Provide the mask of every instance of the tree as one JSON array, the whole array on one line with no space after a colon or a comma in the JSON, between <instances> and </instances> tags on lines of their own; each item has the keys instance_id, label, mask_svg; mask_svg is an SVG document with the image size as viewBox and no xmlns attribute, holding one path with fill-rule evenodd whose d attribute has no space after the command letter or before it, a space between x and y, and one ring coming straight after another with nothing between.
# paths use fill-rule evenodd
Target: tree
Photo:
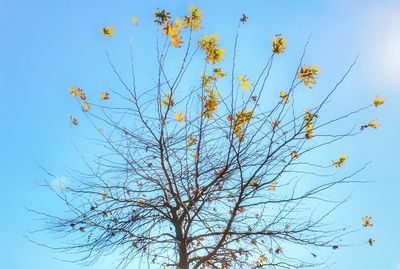
<instances>
[{"instance_id":1,"label":"tree","mask_svg":"<svg viewBox=\"0 0 400 269\"><path fill-rule=\"evenodd\" d=\"M154 87L148 90L138 88L135 73L134 51L131 43L132 82L124 80L108 54L109 63L124 90L101 93L101 103L91 102L82 89L73 86L69 89L72 96L77 99L100 135L96 141L106 149L94 162L87 163L87 171L70 171L75 183L58 189L48 185L66 204L69 212L66 216L47 216L46 228L70 239L71 244L53 248L57 250L83 254L79 261L94 262L102 255L117 252L121 255L120 267L125 267L136 258L147 258L146 263L162 265L166 268L288 268L312 266L316 263L298 255L291 256L285 252L290 249L301 250L308 246L338 249L340 237L349 232L346 228L328 226L325 221L345 200L335 201L327 199L324 194L338 185L361 182L353 177L366 167L343 175L328 172L346 165L347 156L342 154L330 164L322 164L307 157L310 153L343 139L360 134L366 129L376 128L380 125L374 120L357 128L342 130L341 124L352 116L372 107L368 105L334 118L323 113L324 108L354 66L354 62L337 83L314 107L307 109L293 101L307 88L312 89L318 81L319 67L303 64L308 42L286 91L281 91L277 97L265 91L273 64L286 49L287 39L280 34L272 38L272 53L258 74L251 77L241 73L236 64L239 30L248 19L245 15L239 20L232 54L231 71L224 70L219 66L225 57L226 51L220 47L218 35L203 35L197 43L194 39L202 29L202 12L192 5L187 16L173 20L166 10L156 10L154 23L162 30L163 41L158 41L157 61L158 73ZM188 88L182 89L185 75L198 72L193 62L205 54L201 77ZM182 60L176 76L167 71L170 50L182 50ZM101 27L102 34L107 37L114 36L114 27ZM325 210L306 210L316 202L326 205ZM377 96L373 104L378 107L385 101ZM71 116L72 125L78 126L78 119ZM110 105L113 98L119 98L118 105ZM133 27L137 27L137 19L132 17ZM332 133L332 125L338 132ZM224 80L227 85L219 87ZM269 98L261 104L262 98Z\"/></svg>"}]
</instances>

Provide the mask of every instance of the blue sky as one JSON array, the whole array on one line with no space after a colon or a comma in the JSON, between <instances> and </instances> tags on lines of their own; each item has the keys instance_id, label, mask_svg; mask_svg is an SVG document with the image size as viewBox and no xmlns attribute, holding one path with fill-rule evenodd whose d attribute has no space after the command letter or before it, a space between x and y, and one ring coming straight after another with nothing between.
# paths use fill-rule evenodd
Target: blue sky
<instances>
[{"instance_id":1,"label":"blue sky","mask_svg":"<svg viewBox=\"0 0 400 269\"><path fill-rule=\"evenodd\" d=\"M0 267L9 269L30 268L81 268L80 264L71 264L59 261L53 252L30 243L23 235L41 225L24 207L61 212L63 207L48 190L41 189L37 184L46 177L38 164L61 176L66 167L80 167L79 157L74 147L89 156L95 149L85 140L94 131L83 123L77 128L70 128L69 115L80 111L67 92L67 86L77 85L97 94L105 88L116 84L106 60L104 48L108 48L117 65L124 69L129 63L130 17L135 14L140 20L137 38L138 62L143 63L142 78L151 77L155 29L152 23L152 13L157 7L169 9L176 16L183 15L193 2L204 11L206 31L219 33L223 46L230 48L237 20L244 12L250 20L243 28L239 52L243 57L239 63L241 68L250 74L257 66L261 51L269 51L271 37L276 33L283 33L290 42L274 79L278 84L288 66L296 63L308 36L312 34L311 46L305 62L320 65L322 71L319 83L321 90L334 84L359 52L359 60L354 70L328 108L328 113L334 115L369 103L377 93L386 99L385 105L360 116L357 120L378 119L382 126L342 145L349 157L350 169L372 160L367 172L363 172L362 179L369 179L372 183L351 187L352 199L336 213L337 222L359 225L362 216L372 215L375 226L367 231L363 230L347 237L352 246L332 253L330 268L387 268L400 269L399 245L400 207L397 197L400 187L398 163L400 120L400 2L396 0L364 1L341 0L277 1L260 0L246 1L227 0L215 1L158 0L138 1L71 0L67 1L44 1L1 0L0 23L2 31L0 46L0 78L1 86L0 115L2 126L0 134L0 175L1 185L0 194L1 226ZM99 27L108 24L116 26L116 37L107 41L99 34ZM88 268L112 268L112 262L108 259ZM377 241L372 249L365 243L371 236ZM315 158L332 158L323 152ZM51 243L51 237L43 235L41 239ZM341 153L330 148L331 154Z\"/></svg>"}]
</instances>

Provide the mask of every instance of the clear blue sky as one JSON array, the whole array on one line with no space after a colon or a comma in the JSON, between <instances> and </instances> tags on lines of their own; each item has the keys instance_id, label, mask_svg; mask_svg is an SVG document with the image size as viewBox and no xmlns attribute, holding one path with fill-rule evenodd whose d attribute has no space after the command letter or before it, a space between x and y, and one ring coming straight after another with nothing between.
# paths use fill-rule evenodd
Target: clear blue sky
<instances>
[{"instance_id":1,"label":"clear blue sky","mask_svg":"<svg viewBox=\"0 0 400 269\"><path fill-rule=\"evenodd\" d=\"M34 220L35 216L27 212L25 207L60 212L63 207L49 191L39 188L37 183L46 178L38 163L60 176L66 167L79 167L79 157L74 148L76 144L88 157L93 149L84 139L93 132L84 123L77 128L70 128L69 115L80 111L67 92L67 86L76 85L97 93L115 82L103 51L106 45L120 67L128 66L131 15L139 16L138 49L144 49L138 56L138 62L143 62L144 70L152 69L146 53L154 47L155 28L152 24L152 13L157 7L169 9L176 16L184 14L193 1L183 0L112 1L98 0L52 0L0 0L0 27L1 31L0 54L0 117L1 121L0 144L0 213L0 269L82 268L77 264L68 264L55 259L56 255L50 251L28 242L24 236L30 230L40 227L40 222ZM378 119L383 126L343 145L339 152L330 149L333 156L344 151L349 155L349 169L357 167L368 161L372 161L368 171L362 174L361 179L372 180L369 184L353 187L347 191L353 192L352 199L336 213L338 222L360 226L361 216L372 215L375 224L373 228L350 235L347 239L353 246L332 253L330 268L377 268L400 269L399 243L400 239L400 204L398 200L400 181L398 166L400 119L400 2L396 0L340 0L272 1L264 0L242 1L230 0L212 1L194 1L204 12L206 30L221 34L222 41L229 50L237 20L245 12L250 21L243 29L241 52L247 58L241 61L241 67L250 73L259 58L257 51L270 49L269 43L274 33L281 33L288 37L289 43L287 53L281 57L285 63L296 63L303 45L311 32L313 36L306 62L320 65L322 70L321 79L315 90L327 88L335 82L353 60L356 54L360 53L358 64L329 107L329 113L336 114L370 102L377 93L386 99L385 106L362 115L359 120ZM115 38L106 41L100 36L99 26L113 24L117 32ZM114 268L107 260L89 268ZM370 248L365 242L370 236L376 240L376 245ZM148 71L142 71L143 80L152 76ZM317 158L331 159L322 152ZM44 242L51 242L50 237L42 236Z\"/></svg>"}]
</instances>

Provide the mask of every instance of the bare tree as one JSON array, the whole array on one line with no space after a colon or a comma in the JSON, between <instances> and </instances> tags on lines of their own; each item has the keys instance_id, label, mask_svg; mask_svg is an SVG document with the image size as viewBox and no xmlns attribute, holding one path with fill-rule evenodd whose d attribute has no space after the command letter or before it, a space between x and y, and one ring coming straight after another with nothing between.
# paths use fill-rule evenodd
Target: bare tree
<instances>
[{"instance_id":1,"label":"bare tree","mask_svg":"<svg viewBox=\"0 0 400 269\"><path fill-rule=\"evenodd\" d=\"M301 95L305 87L312 88L318 79L319 68L303 64L307 48L307 43L286 90L275 96L266 91L274 61L284 52L287 44L285 36L277 35L272 39L272 52L252 82L247 75L238 73L236 63L240 27L248 21L244 14L239 22L232 52L231 70L227 73L218 66L225 56L225 50L219 47L217 35L204 36L197 42L192 40L201 28L202 16L200 9L192 6L187 16L173 21L166 10L155 11L155 22L161 29L157 43L157 78L152 89L140 89L136 83L133 41L131 45L131 81L123 79L107 52L109 63L124 90L104 92L100 104L91 103L80 88L70 87L71 93L81 104L92 124L99 129L100 138L94 140L106 149L92 162L86 162L87 171L70 171L69 176L74 179L74 183L59 189L51 188L66 204L69 214L62 216L46 215L46 229L65 237L69 243L53 248L62 251L81 254L77 261L94 262L101 256L116 252L121 255L120 267L126 267L134 260L146 265L157 264L170 268L296 268L312 266L317 263L299 255L289 255L289 249L326 248L338 248L340 238L350 230L328 225L327 217L346 200L335 201L327 198L325 193L338 185L359 182L354 176L365 167L341 176L336 170L345 164L347 156L343 155L329 165L307 157L312 153L340 140L360 134L367 127L377 128L377 121L346 130L341 123L373 105L368 105L336 117L324 113L324 108L354 66L354 62L324 97L308 110L295 102L296 95ZM199 73L193 62L204 56L202 76L188 87L184 86L185 75ZM182 51L182 60L178 70L167 70L170 50ZM106 36L113 36L113 27L104 27L101 32ZM77 119L71 117L72 123L78 125ZM316 203L325 205L317 210Z\"/></svg>"}]
</instances>

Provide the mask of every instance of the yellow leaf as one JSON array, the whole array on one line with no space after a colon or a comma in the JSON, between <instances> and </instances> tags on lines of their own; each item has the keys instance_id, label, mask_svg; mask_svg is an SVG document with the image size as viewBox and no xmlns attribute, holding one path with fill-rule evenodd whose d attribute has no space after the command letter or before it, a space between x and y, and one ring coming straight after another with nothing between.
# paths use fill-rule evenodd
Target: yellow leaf
<instances>
[{"instance_id":1,"label":"yellow leaf","mask_svg":"<svg viewBox=\"0 0 400 269\"><path fill-rule=\"evenodd\" d=\"M226 76L227 74L226 72L222 72L222 71L221 67L217 67L219 68L215 68L213 71L214 75L218 78L221 78Z\"/></svg>"},{"instance_id":2,"label":"yellow leaf","mask_svg":"<svg viewBox=\"0 0 400 269\"><path fill-rule=\"evenodd\" d=\"M261 263L263 263L267 261L267 259L264 255L260 255L259 259L257 260Z\"/></svg>"},{"instance_id":3,"label":"yellow leaf","mask_svg":"<svg viewBox=\"0 0 400 269\"><path fill-rule=\"evenodd\" d=\"M367 216L362 218L363 222L363 226L366 227L371 227L374 225L370 223L370 222L372 218L373 217Z\"/></svg>"},{"instance_id":4,"label":"yellow leaf","mask_svg":"<svg viewBox=\"0 0 400 269\"><path fill-rule=\"evenodd\" d=\"M347 159L349 157L343 154L340 154L339 156L339 160L337 161L333 160L332 162L333 166L337 167L341 167L343 164L344 166L344 164Z\"/></svg>"},{"instance_id":5,"label":"yellow leaf","mask_svg":"<svg viewBox=\"0 0 400 269\"><path fill-rule=\"evenodd\" d=\"M284 36L278 35L277 35L273 38L272 47L272 52L276 54L280 54L280 53L284 52L285 49L287 44L287 40Z\"/></svg>"},{"instance_id":6,"label":"yellow leaf","mask_svg":"<svg viewBox=\"0 0 400 269\"><path fill-rule=\"evenodd\" d=\"M105 26L107 27L102 27L101 30L101 32L104 36L111 37L114 35L115 31L113 26Z\"/></svg>"},{"instance_id":7,"label":"yellow leaf","mask_svg":"<svg viewBox=\"0 0 400 269\"><path fill-rule=\"evenodd\" d=\"M281 91L279 95L280 99L281 97L282 99L285 104L289 102L288 93L284 91Z\"/></svg>"},{"instance_id":8,"label":"yellow leaf","mask_svg":"<svg viewBox=\"0 0 400 269\"><path fill-rule=\"evenodd\" d=\"M104 92L101 94L101 98L104 100L108 100L109 98L109 93L108 92Z\"/></svg>"},{"instance_id":9,"label":"yellow leaf","mask_svg":"<svg viewBox=\"0 0 400 269\"><path fill-rule=\"evenodd\" d=\"M134 16L132 16L131 20L133 24L134 25L138 25L138 18Z\"/></svg>"},{"instance_id":10,"label":"yellow leaf","mask_svg":"<svg viewBox=\"0 0 400 269\"><path fill-rule=\"evenodd\" d=\"M271 185L266 189L270 191L275 191L276 189L277 181L275 180L271 182Z\"/></svg>"},{"instance_id":11,"label":"yellow leaf","mask_svg":"<svg viewBox=\"0 0 400 269\"><path fill-rule=\"evenodd\" d=\"M210 35L212 36L204 35L198 42L198 44L201 50L205 51L206 55L205 59L207 63L211 63L214 64L217 62L221 62L226 50L222 48L218 48L217 45L218 47L217 41L218 43L219 38L216 34Z\"/></svg>"},{"instance_id":12,"label":"yellow leaf","mask_svg":"<svg viewBox=\"0 0 400 269\"><path fill-rule=\"evenodd\" d=\"M173 106L174 104L174 100L172 99L172 95L171 93L168 93L164 94L164 97L162 101L161 100L161 104L164 108L165 107Z\"/></svg>"},{"instance_id":13,"label":"yellow leaf","mask_svg":"<svg viewBox=\"0 0 400 269\"><path fill-rule=\"evenodd\" d=\"M371 120L370 122L369 120L368 126L374 128L375 129L381 125L376 121L378 120Z\"/></svg>"},{"instance_id":14,"label":"yellow leaf","mask_svg":"<svg viewBox=\"0 0 400 269\"><path fill-rule=\"evenodd\" d=\"M184 114L181 112L176 112L175 114L175 118L177 122L183 122L185 119L185 114Z\"/></svg>"},{"instance_id":15,"label":"yellow leaf","mask_svg":"<svg viewBox=\"0 0 400 269\"><path fill-rule=\"evenodd\" d=\"M377 107L383 104L384 104L384 99L379 97L380 96L376 96L374 99L373 103L375 107Z\"/></svg>"},{"instance_id":16,"label":"yellow leaf","mask_svg":"<svg viewBox=\"0 0 400 269\"><path fill-rule=\"evenodd\" d=\"M88 112L90 108L90 105L85 101L83 101L83 108L84 112Z\"/></svg>"},{"instance_id":17,"label":"yellow leaf","mask_svg":"<svg viewBox=\"0 0 400 269\"><path fill-rule=\"evenodd\" d=\"M318 74L320 71L319 67L317 66L311 65L313 66L308 66L304 64L301 68L298 74L297 73L297 78L303 80L304 85L311 89L316 82L316 81Z\"/></svg>"},{"instance_id":18,"label":"yellow leaf","mask_svg":"<svg viewBox=\"0 0 400 269\"><path fill-rule=\"evenodd\" d=\"M72 96L75 96L73 97L77 96L77 88L75 87L69 87L69 90Z\"/></svg>"},{"instance_id":19,"label":"yellow leaf","mask_svg":"<svg viewBox=\"0 0 400 269\"><path fill-rule=\"evenodd\" d=\"M177 48L181 48L181 44L183 43L181 39L183 38L180 36L174 36L171 40L171 45Z\"/></svg>"},{"instance_id":20,"label":"yellow leaf","mask_svg":"<svg viewBox=\"0 0 400 269\"><path fill-rule=\"evenodd\" d=\"M250 90L250 88L252 85L246 75L243 74L237 77L237 79L241 82L241 86L243 90L246 90L244 91Z\"/></svg>"}]
</instances>

